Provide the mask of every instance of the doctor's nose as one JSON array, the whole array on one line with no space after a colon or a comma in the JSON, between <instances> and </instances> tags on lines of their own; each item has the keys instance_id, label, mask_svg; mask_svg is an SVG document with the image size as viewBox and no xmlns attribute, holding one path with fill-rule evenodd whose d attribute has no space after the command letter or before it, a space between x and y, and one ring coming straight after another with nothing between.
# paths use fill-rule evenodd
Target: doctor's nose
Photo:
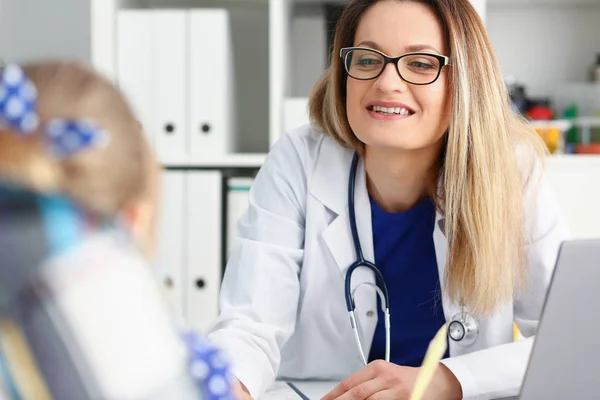
<instances>
[{"instance_id":1,"label":"doctor's nose","mask_svg":"<svg viewBox=\"0 0 600 400\"><path fill-rule=\"evenodd\" d=\"M383 93L394 92L399 92L401 93L406 91L409 85L401 78L395 65L389 62L385 67L380 76L375 79L374 85L377 90Z\"/></svg>"}]
</instances>

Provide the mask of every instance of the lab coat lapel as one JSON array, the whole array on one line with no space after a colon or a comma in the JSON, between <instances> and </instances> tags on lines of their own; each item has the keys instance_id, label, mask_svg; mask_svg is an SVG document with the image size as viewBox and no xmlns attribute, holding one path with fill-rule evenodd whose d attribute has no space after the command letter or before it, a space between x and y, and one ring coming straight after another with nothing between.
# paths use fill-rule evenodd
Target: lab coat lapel
<instances>
[{"instance_id":1,"label":"lab coat lapel","mask_svg":"<svg viewBox=\"0 0 600 400\"><path fill-rule=\"evenodd\" d=\"M447 250L445 234L445 220L439 212L436 212L435 222L434 226L433 235L433 239L440 282L441 287L444 288L447 256Z\"/></svg>"},{"instance_id":2,"label":"lab coat lapel","mask_svg":"<svg viewBox=\"0 0 600 400\"><path fill-rule=\"evenodd\" d=\"M317 188L329 187L326 189L330 194L332 190L336 190L336 198L328 202L326 196L315 196L327 207L334 211L337 215L331 224L323 231L322 235L327 246L334 258L340 271L344 274L350 265L357 260L357 256L352 237L349 218L348 203L348 180L351 158L348 158L343 165L343 174L339 166L333 167L338 170L317 168L315 176L316 183L312 191L321 194ZM374 261L373 241L372 234L370 202L366 186L366 179L364 165L361 159L358 167L355 188L355 206L356 222L363 254L367 260ZM353 280L362 281L374 276L370 273L364 275L362 267L353 274ZM339 184L343 179L343 187ZM345 203L343 207L339 204Z\"/></svg>"},{"instance_id":3,"label":"lab coat lapel","mask_svg":"<svg viewBox=\"0 0 600 400\"><path fill-rule=\"evenodd\" d=\"M345 278L348 267L357 260L351 232L348 210L348 181L353 151L342 149L331 138L325 137L317 162L311 194L325 206L337 214L335 218L322 233L323 240L341 273L341 277ZM363 254L366 260L374 261L374 257L370 203L366 183L366 176L363 162L360 160L357 172L355 188L355 204L356 222ZM376 316L376 291L371 287L363 285L355 292L355 302L362 335L366 353L369 350L377 319L373 317L367 319L365 315L368 311L373 311ZM351 286L352 292L359 285L366 282L375 284L374 274L366 268L357 268L352 275ZM345 297L340 293L340 300Z\"/></svg>"},{"instance_id":4,"label":"lab coat lapel","mask_svg":"<svg viewBox=\"0 0 600 400\"><path fill-rule=\"evenodd\" d=\"M449 323L456 314L460 311L460 307L454 302L450 301L444 290L446 278L447 248L445 226L445 220L439 212L436 212L436 215L433 234L433 239L440 282L440 286L442 289L442 302L445 319ZM459 354L461 352L461 348L454 342L450 340L449 343L450 356Z\"/></svg>"}]
</instances>

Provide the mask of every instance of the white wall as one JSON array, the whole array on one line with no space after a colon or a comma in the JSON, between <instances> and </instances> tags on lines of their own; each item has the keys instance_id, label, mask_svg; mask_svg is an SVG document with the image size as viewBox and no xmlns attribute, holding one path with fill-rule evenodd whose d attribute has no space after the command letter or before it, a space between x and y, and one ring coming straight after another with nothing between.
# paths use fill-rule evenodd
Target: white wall
<instances>
[{"instance_id":1,"label":"white wall","mask_svg":"<svg viewBox=\"0 0 600 400\"><path fill-rule=\"evenodd\" d=\"M90 6L90 0L2 0L0 4L0 57L6 61L26 61L42 57L49 57L72 58L87 62L91 61Z\"/></svg>"},{"instance_id":2,"label":"white wall","mask_svg":"<svg viewBox=\"0 0 600 400\"><path fill-rule=\"evenodd\" d=\"M499 4L492 2L487 5L487 28L505 76L510 75L526 83L528 95L535 97L552 97L557 83L567 81L581 81L586 79L589 66L595 62L596 53L600 52L600 0L593 4L580 4L565 0L559 3L533 4L516 4L512 1L508 4Z\"/></svg>"},{"instance_id":3,"label":"white wall","mask_svg":"<svg viewBox=\"0 0 600 400\"><path fill-rule=\"evenodd\" d=\"M291 87L291 97L307 96L315 82L325 69L326 65L326 56L327 52L326 45L327 36L323 9L317 9L315 13L309 13L302 15L295 16L292 20L291 25L291 61L290 65Z\"/></svg>"},{"instance_id":4,"label":"white wall","mask_svg":"<svg viewBox=\"0 0 600 400\"><path fill-rule=\"evenodd\" d=\"M479 14L485 25L487 22L487 12L486 12L488 0L470 0L471 3L475 9Z\"/></svg>"}]
</instances>

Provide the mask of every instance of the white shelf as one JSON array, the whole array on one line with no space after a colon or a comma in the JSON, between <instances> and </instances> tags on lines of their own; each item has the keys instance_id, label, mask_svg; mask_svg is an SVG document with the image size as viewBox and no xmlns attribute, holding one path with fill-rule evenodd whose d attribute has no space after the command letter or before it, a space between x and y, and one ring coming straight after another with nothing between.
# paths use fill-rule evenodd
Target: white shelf
<instances>
[{"instance_id":1,"label":"white shelf","mask_svg":"<svg viewBox=\"0 0 600 400\"><path fill-rule=\"evenodd\" d=\"M547 164L552 167L567 166L587 166L600 167L600 154L554 154L547 157Z\"/></svg>"},{"instance_id":2,"label":"white shelf","mask_svg":"<svg viewBox=\"0 0 600 400\"><path fill-rule=\"evenodd\" d=\"M267 154L260 153L250 154L233 154L221 157L217 157L213 159L197 160L174 159L161 161L161 165L166 168L198 168L209 169L213 168L217 169L228 168L260 168L264 162ZM554 154L547 157L547 164L554 166L565 165L574 166L587 165L600 166L600 155L576 154Z\"/></svg>"},{"instance_id":3,"label":"white shelf","mask_svg":"<svg viewBox=\"0 0 600 400\"><path fill-rule=\"evenodd\" d=\"M487 0L487 4L491 6L502 5L520 6L533 5L543 6L546 5L572 6L577 5L600 5L600 0Z\"/></svg>"},{"instance_id":4,"label":"white shelf","mask_svg":"<svg viewBox=\"0 0 600 400\"><path fill-rule=\"evenodd\" d=\"M553 189L556 199L574 238L581 238L600 237L600 214L597 206L600 202L600 188L594 184L600 176L600 155L554 155L547 158L546 169L546 175Z\"/></svg>"},{"instance_id":5,"label":"white shelf","mask_svg":"<svg viewBox=\"0 0 600 400\"><path fill-rule=\"evenodd\" d=\"M530 125L535 128L545 129L552 128L557 128L561 131L564 132L571 128L573 124L573 120L530 120Z\"/></svg>"},{"instance_id":6,"label":"white shelf","mask_svg":"<svg viewBox=\"0 0 600 400\"><path fill-rule=\"evenodd\" d=\"M296 4L324 4L322 5L329 4L343 4L348 3L349 0L291 0Z\"/></svg>"},{"instance_id":7,"label":"white shelf","mask_svg":"<svg viewBox=\"0 0 600 400\"><path fill-rule=\"evenodd\" d=\"M166 168L213 168L217 169L228 168L259 168L263 164L267 154L259 153L251 153L243 154L239 154L232 154L221 157L216 157L213 159L195 160L181 159L165 159L161 160L161 165Z\"/></svg>"}]
</instances>

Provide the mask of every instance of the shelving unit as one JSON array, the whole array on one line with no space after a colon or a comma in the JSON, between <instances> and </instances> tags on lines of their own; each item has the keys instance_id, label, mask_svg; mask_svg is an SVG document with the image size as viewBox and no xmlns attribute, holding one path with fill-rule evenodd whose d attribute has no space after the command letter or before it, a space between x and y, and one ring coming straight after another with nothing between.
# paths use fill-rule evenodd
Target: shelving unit
<instances>
[{"instance_id":1,"label":"shelving unit","mask_svg":"<svg viewBox=\"0 0 600 400\"><path fill-rule=\"evenodd\" d=\"M285 31L285 27L277 26L284 20L280 16L288 2L276 0L205 0L201 1L187 0L89 0L91 5L91 30L92 64L117 82L116 59L116 47L117 33L116 16L120 10L151 9L222 8L228 10L233 44L235 92L234 101L235 136L238 148L232 153L217 157L172 160L172 157L162 160L166 168L172 165L224 168L245 166L250 167L256 166L257 154L265 155L278 135L272 134L281 124L281 116L273 110L282 109L277 100L282 97L285 88L283 71L286 65L283 57L276 58L268 56L285 48L285 38L281 35L270 35L274 31Z\"/></svg>"},{"instance_id":2,"label":"shelving unit","mask_svg":"<svg viewBox=\"0 0 600 400\"><path fill-rule=\"evenodd\" d=\"M598 0L486 0L488 4L493 6L496 5L524 6L531 5L558 5L562 6L585 5L594 5L599 4Z\"/></svg>"},{"instance_id":3,"label":"shelving unit","mask_svg":"<svg viewBox=\"0 0 600 400\"><path fill-rule=\"evenodd\" d=\"M43 2L36 0L2 0L0 19L0 47L3 59L21 61L44 57L74 58L89 63L117 83L117 16L120 10L147 9L226 8L231 20L236 88L234 117L239 147L232 154L205 156L198 158L171 157L161 160L164 167L162 217L159 227L160 273L173 308L200 330L217 314L216 297L233 227L229 208L233 202L242 209L248 181L236 189L232 202L228 200L231 178L252 177L263 163L269 149L280 137L286 126L286 114L301 121L302 104L324 63L326 48L324 44L325 27L308 20L312 15L323 16L324 4L343 4L347 0L55 0ZM595 212L600 196L593 188L582 194L578 188L591 186L580 179L597 179L600 174L600 156L551 156L547 162L552 183L565 189L559 195L560 203L577 230L576 237L600 233L600 219ZM490 9L516 9L523 6L560 6L600 4L600 0L470 0L487 24ZM35 31L32 26L44 27L45 31ZM48 24L48 16L52 16L52 24ZM238 208L231 215L240 215ZM311 63L310 69L301 63Z\"/></svg>"},{"instance_id":4,"label":"shelving unit","mask_svg":"<svg viewBox=\"0 0 600 400\"><path fill-rule=\"evenodd\" d=\"M235 186L236 177L252 177L261 166L270 147L279 135L282 117L276 110L281 110L287 86L286 58L272 56L286 51L286 0L53 0L47 3L36 0L3 0L0 16L0 54L4 60L20 62L43 58L68 58L88 63L119 85L118 73L118 14L123 10L183 9L194 8L225 8L228 12L235 59L233 65L236 84L234 119L238 128L234 131L239 147L228 154L197 157L163 157L160 162L164 168L158 227L156 271L163 284L167 300L174 312L201 331L218 313L217 296L234 224L230 215L239 215L249 185ZM38 26L45 31L34 30L31 26ZM235 191L235 196L229 196L230 189Z\"/></svg>"}]
</instances>

